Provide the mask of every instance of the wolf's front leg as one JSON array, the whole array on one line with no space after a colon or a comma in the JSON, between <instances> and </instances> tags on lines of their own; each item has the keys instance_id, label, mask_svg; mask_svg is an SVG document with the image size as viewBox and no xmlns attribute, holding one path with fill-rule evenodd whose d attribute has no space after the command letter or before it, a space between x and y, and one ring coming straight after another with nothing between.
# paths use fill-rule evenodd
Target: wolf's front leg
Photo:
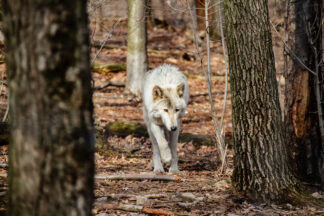
<instances>
[{"instance_id":1,"label":"wolf's front leg","mask_svg":"<svg viewBox=\"0 0 324 216\"><path fill-rule=\"evenodd\" d=\"M147 124L147 129L149 133L150 139L152 143L153 155L153 164L154 168L153 172L164 172L164 169L161 162L160 151L156 139L153 134L151 129L151 125L149 124Z\"/></svg>"},{"instance_id":2,"label":"wolf's front leg","mask_svg":"<svg viewBox=\"0 0 324 216\"><path fill-rule=\"evenodd\" d=\"M164 172L164 169L161 162L160 151L157 143L155 139L153 138L154 139L150 139L155 141L152 141L153 153L153 164L154 168L153 172Z\"/></svg>"},{"instance_id":3,"label":"wolf's front leg","mask_svg":"<svg viewBox=\"0 0 324 216\"><path fill-rule=\"evenodd\" d=\"M171 152L172 156L171 165L169 171L171 173L175 173L179 172L178 165L177 148L178 139L180 130L180 128L179 127L176 131L170 132L169 140L170 144Z\"/></svg>"},{"instance_id":4,"label":"wolf's front leg","mask_svg":"<svg viewBox=\"0 0 324 216\"><path fill-rule=\"evenodd\" d=\"M151 129L152 133L156 140L159 148L162 161L163 162L167 164L170 164L171 160L171 152L168 143L168 141L166 140L163 128L153 123L151 125Z\"/></svg>"}]
</instances>

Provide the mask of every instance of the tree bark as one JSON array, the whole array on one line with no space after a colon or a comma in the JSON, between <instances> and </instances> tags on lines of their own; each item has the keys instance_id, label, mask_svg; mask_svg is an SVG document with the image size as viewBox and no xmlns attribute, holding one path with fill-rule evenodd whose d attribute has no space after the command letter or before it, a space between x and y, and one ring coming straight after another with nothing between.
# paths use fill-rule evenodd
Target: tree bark
<instances>
[{"instance_id":1,"label":"tree bark","mask_svg":"<svg viewBox=\"0 0 324 216\"><path fill-rule=\"evenodd\" d=\"M320 51L321 49L321 26L321 0L309 1L298 0L293 2L287 0L287 12L285 22L287 43L291 50L286 49L285 62L285 94L284 125L286 132L286 137L292 161L291 162L299 177L304 181L321 183L324 184L324 166L323 161L324 157L321 138L321 134L319 128L319 118L316 97L316 87L318 81L322 82L322 76L320 71L315 75L308 71L307 67L316 73L316 61L320 61L322 55Z\"/></svg>"},{"instance_id":2,"label":"tree bark","mask_svg":"<svg viewBox=\"0 0 324 216\"><path fill-rule=\"evenodd\" d=\"M146 23L145 10L146 0L128 0L128 29L127 52L127 73L126 90L133 94L137 96L141 95L142 82L146 71L148 67L147 52L147 42Z\"/></svg>"},{"instance_id":3,"label":"tree bark","mask_svg":"<svg viewBox=\"0 0 324 216\"><path fill-rule=\"evenodd\" d=\"M89 58L89 43L88 18L86 13L87 1L73 1L29 0L25 1L13 0L4 0L4 27L6 39L7 64L10 98L9 96L10 110L11 142L9 148L9 194L8 215L78 215L82 216L91 215L91 207L93 199L94 146L92 110L91 76Z\"/></svg>"},{"instance_id":4,"label":"tree bark","mask_svg":"<svg viewBox=\"0 0 324 216\"><path fill-rule=\"evenodd\" d=\"M269 25L268 9L266 0L256 1L252 1L236 0L238 1L224 0L225 26L229 60L232 102L234 147L234 169L232 177L232 182L235 189L243 192L252 199L271 200L281 202L287 195L287 191L293 190L296 184L296 181L289 168L287 151L284 140L284 131L282 125L275 72L274 57L272 47L272 42Z\"/></svg>"},{"instance_id":5,"label":"tree bark","mask_svg":"<svg viewBox=\"0 0 324 216\"><path fill-rule=\"evenodd\" d=\"M201 31L202 30L206 30L205 21L205 1L207 0L195 0L195 5L197 21L197 30Z\"/></svg>"},{"instance_id":6,"label":"tree bark","mask_svg":"<svg viewBox=\"0 0 324 216\"><path fill-rule=\"evenodd\" d=\"M221 31L222 25L221 20L223 20L223 3L219 0L210 0L209 12L210 16L209 15L210 22L211 24L209 34L210 32L210 36L213 41L220 40L221 38ZM222 18L219 17L221 16Z\"/></svg>"},{"instance_id":7,"label":"tree bark","mask_svg":"<svg viewBox=\"0 0 324 216\"><path fill-rule=\"evenodd\" d=\"M3 13L2 0L0 0L0 21L2 21L3 17Z\"/></svg>"}]
</instances>

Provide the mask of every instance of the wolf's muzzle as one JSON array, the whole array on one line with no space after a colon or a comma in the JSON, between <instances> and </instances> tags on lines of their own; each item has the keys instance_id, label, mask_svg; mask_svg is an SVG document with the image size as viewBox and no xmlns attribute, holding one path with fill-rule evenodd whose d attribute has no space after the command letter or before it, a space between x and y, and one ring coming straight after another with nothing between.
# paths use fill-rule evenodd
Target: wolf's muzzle
<instances>
[{"instance_id":1,"label":"wolf's muzzle","mask_svg":"<svg viewBox=\"0 0 324 216\"><path fill-rule=\"evenodd\" d=\"M176 126L172 126L171 129L171 131L176 131L177 129L177 127Z\"/></svg>"}]
</instances>

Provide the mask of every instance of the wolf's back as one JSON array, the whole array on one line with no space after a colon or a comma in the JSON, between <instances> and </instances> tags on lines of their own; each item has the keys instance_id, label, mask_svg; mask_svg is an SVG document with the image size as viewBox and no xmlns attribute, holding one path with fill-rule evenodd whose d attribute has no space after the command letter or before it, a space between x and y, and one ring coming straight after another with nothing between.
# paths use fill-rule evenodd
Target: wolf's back
<instances>
[{"instance_id":1,"label":"wolf's back","mask_svg":"<svg viewBox=\"0 0 324 216\"><path fill-rule=\"evenodd\" d=\"M158 86L164 89L165 88L176 88L179 84L183 83L185 84L184 95L184 99L186 103L187 104L189 96L189 91L186 77L184 75L182 72L180 72L178 68L172 65L166 64L164 64L152 70L148 71L145 75L142 92L143 96L143 100L144 106L148 105L153 103L152 88L153 90L154 86Z\"/></svg>"}]
</instances>

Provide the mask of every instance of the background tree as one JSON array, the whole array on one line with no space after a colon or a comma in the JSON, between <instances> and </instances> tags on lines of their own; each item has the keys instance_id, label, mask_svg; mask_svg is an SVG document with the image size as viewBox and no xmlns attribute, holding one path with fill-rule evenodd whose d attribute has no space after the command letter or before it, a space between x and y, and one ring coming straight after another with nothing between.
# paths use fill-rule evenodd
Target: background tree
<instances>
[{"instance_id":1,"label":"background tree","mask_svg":"<svg viewBox=\"0 0 324 216\"><path fill-rule=\"evenodd\" d=\"M280 201L288 196L289 193L295 189L296 181L288 165L288 157L284 140L284 131L282 125L275 72L274 57L272 47L272 42L269 25L267 0L255 1L236 0L238 1L224 0L225 23L225 27L228 51L230 71L231 91L234 144L234 169L232 177L232 182L235 190L244 192L251 198L256 199Z\"/></svg>"},{"instance_id":2,"label":"background tree","mask_svg":"<svg viewBox=\"0 0 324 216\"><path fill-rule=\"evenodd\" d=\"M128 27L127 50L127 73L126 90L132 93L137 96L140 96L141 92L142 82L144 75L148 68L147 51L147 41L146 22L145 9L146 4L146 0L128 0Z\"/></svg>"},{"instance_id":3,"label":"background tree","mask_svg":"<svg viewBox=\"0 0 324 216\"><path fill-rule=\"evenodd\" d=\"M323 114L319 114L317 96L322 102L323 98L322 91L318 96L316 92L318 84L322 87L322 73L319 64L322 58L321 47L321 8L322 0L308 1L298 0L293 2L287 0L286 33L287 43L289 48L286 48L285 63L285 98L284 121L288 146L292 157L292 164L297 172L298 176L304 181L317 182L324 184L324 160L323 144L321 138L319 118L323 121Z\"/></svg>"},{"instance_id":4,"label":"background tree","mask_svg":"<svg viewBox=\"0 0 324 216\"><path fill-rule=\"evenodd\" d=\"M222 1L218 0L208 0L210 1L202 0L195 0L193 3L193 8L197 9L195 10L197 11L193 14L196 16L197 24L197 30L205 32L206 31L205 20L205 4L208 3L208 17L210 25L209 29L209 33L212 40L220 40L221 36L220 30L221 26L220 19L220 14L222 11L223 4Z\"/></svg>"},{"instance_id":5,"label":"background tree","mask_svg":"<svg viewBox=\"0 0 324 216\"><path fill-rule=\"evenodd\" d=\"M70 1L56 1L48 0L44 1L30 0L26 1L14 0L4 0L3 4L4 8L4 27L6 39L7 63L10 96L9 100L10 110L11 142L9 148L9 196L8 215L91 215L91 208L93 197L94 150L92 110L91 77L89 62L89 43L88 18L86 12L87 2L74 0Z\"/></svg>"},{"instance_id":6,"label":"background tree","mask_svg":"<svg viewBox=\"0 0 324 216\"><path fill-rule=\"evenodd\" d=\"M2 1L3 0L0 0L0 21L2 21L3 14Z\"/></svg>"}]
</instances>

